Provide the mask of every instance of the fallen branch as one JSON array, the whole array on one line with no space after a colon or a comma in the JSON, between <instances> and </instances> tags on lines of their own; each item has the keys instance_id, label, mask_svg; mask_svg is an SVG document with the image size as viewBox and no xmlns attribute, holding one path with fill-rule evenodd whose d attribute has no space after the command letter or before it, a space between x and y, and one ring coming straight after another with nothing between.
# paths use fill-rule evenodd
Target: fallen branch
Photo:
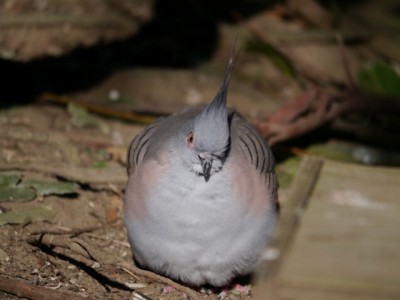
<instances>
[{"instance_id":1,"label":"fallen branch","mask_svg":"<svg viewBox=\"0 0 400 300\"><path fill-rule=\"evenodd\" d=\"M394 115L400 114L400 99L393 97L373 95L366 94L357 89L340 91L336 90L324 90L314 88L299 96L285 105L273 115L265 122L254 121L255 125L268 140L271 145L299 136L318 127L350 113L357 113L369 115L377 114Z\"/></svg>"},{"instance_id":2,"label":"fallen branch","mask_svg":"<svg viewBox=\"0 0 400 300\"><path fill-rule=\"evenodd\" d=\"M40 98L41 100L57 104L67 105L70 104L74 104L84 108L94 113L108 117L112 117L144 124L150 124L154 122L156 118L162 116L162 115L151 113L128 111L117 110L113 110L110 106L103 106L86 102L79 101L63 96L50 93L43 93Z\"/></svg>"},{"instance_id":3,"label":"fallen branch","mask_svg":"<svg viewBox=\"0 0 400 300\"><path fill-rule=\"evenodd\" d=\"M351 75L342 49L343 62L349 82L349 88L340 89L333 86L322 88L318 87L314 87L307 90L284 105L265 122L255 121L255 125L268 140L271 145L294 138L313 130L336 119L352 113L356 113L366 115L374 115L378 114L387 115L400 115L400 99L395 97L388 96L367 94L356 87Z\"/></svg>"},{"instance_id":4,"label":"fallen branch","mask_svg":"<svg viewBox=\"0 0 400 300\"><path fill-rule=\"evenodd\" d=\"M0 290L3 292L14 295L21 298L25 298L35 300L86 300L90 298L67 293L60 292L52 289L40 286L34 285L26 281L21 280L17 279L12 279L6 276L0 275Z\"/></svg>"},{"instance_id":5,"label":"fallen branch","mask_svg":"<svg viewBox=\"0 0 400 300\"><path fill-rule=\"evenodd\" d=\"M294 61L293 64L297 73L301 75L315 86L310 88L281 107L278 111L271 115L267 121L262 121L256 120L252 122L268 140L271 145L297 137L349 114L354 113L370 116L378 115L387 116L398 116L400 113L400 97L367 94L357 87L354 79L351 74L350 67L346 54L344 42L340 35L335 36L342 61L343 68L346 76L346 87L338 88L343 82L334 82L317 74L299 62ZM250 23L246 26L254 38L266 43L271 42L266 33L253 23ZM281 52L285 54L284 47L275 44Z\"/></svg>"}]
</instances>

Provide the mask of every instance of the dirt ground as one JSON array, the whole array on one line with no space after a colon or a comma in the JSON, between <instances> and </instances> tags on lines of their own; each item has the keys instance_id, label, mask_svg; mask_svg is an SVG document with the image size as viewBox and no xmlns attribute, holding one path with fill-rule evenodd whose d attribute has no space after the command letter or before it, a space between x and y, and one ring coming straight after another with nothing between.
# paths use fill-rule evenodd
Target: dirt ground
<instances>
[{"instance_id":1,"label":"dirt ground","mask_svg":"<svg viewBox=\"0 0 400 300\"><path fill-rule=\"evenodd\" d=\"M18 179L16 187L21 188L32 182L52 183L57 182L74 183L75 190L71 192L54 191L40 194L38 189L33 200L27 201L12 198L0 203L0 277L0 299L16 299L18 294L33 299L43 299L43 295L48 295L49 299L67 299L74 295L79 299L184 299L197 297L201 299L217 299L217 294L198 293L155 274L134 267L122 219L122 194L126 178L125 165L125 153L131 139L142 127L119 121L90 116L92 122L83 125L75 120L74 113L64 107L40 103L35 105L21 106L5 110L0 113L0 174L15 174ZM228 299L247 297L230 295Z\"/></svg>"}]
</instances>

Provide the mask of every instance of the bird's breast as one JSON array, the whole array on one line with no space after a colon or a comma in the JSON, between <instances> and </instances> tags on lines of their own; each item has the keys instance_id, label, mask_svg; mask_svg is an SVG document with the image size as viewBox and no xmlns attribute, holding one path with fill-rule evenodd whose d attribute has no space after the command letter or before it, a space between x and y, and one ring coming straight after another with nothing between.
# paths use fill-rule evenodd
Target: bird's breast
<instances>
[{"instance_id":1,"label":"bird's breast","mask_svg":"<svg viewBox=\"0 0 400 300\"><path fill-rule=\"evenodd\" d=\"M220 217L220 212L232 209L236 206L232 202L232 198L229 178L222 172L213 174L207 182L203 176L189 172L178 172L161 182L154 196L150 198L147 204L147 209L154 217L159 216L171 217L171 223L175 223L179 226L188 225L192 225L210 222L217 222Z\"/></svg>"}]
</instances>

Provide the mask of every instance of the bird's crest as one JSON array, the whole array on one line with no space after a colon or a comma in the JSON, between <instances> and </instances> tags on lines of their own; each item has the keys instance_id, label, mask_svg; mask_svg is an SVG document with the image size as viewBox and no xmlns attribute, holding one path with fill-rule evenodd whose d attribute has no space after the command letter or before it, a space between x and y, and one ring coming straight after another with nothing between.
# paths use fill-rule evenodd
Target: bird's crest
<instances>
[{"instance_id":1,"label":"bird's crest","mask_svg":"<svg viewBox=\"0 0 400 300\"><path fill-rule=\"evenodd\" d=\"M222 155L226 150L229 145L230 136L229 127L229 122L228 118L229 112L227 106L227 98L229 85L236 60L238 56L238 51L236 51L236 41L235 41L225 67L225 73L223 81L216 96L214 98L195 119L194 129L195 140L197 137L197 146L202 150L212 152L218 155Z\"/></svg>"}]
</instances>

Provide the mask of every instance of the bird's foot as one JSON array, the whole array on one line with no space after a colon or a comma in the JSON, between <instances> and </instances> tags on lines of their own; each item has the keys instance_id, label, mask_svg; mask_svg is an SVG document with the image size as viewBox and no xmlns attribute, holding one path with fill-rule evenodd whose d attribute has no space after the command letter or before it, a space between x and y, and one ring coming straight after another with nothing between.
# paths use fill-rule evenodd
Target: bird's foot
<instances>
[{"instance_id":1,"label":"bird's foot","mask_svg":"<svg viewBox=\"0 0 400 300\"><path fill-rule=\"evenodd\" d=\"M221 290L217 297L217 299L225 299L232 296L235 297L241 297L250 295L251 291L251 286L250 284L246 285L242 285L237 283L234 284L226 287Z\"/></svg>"}]
</instances>

